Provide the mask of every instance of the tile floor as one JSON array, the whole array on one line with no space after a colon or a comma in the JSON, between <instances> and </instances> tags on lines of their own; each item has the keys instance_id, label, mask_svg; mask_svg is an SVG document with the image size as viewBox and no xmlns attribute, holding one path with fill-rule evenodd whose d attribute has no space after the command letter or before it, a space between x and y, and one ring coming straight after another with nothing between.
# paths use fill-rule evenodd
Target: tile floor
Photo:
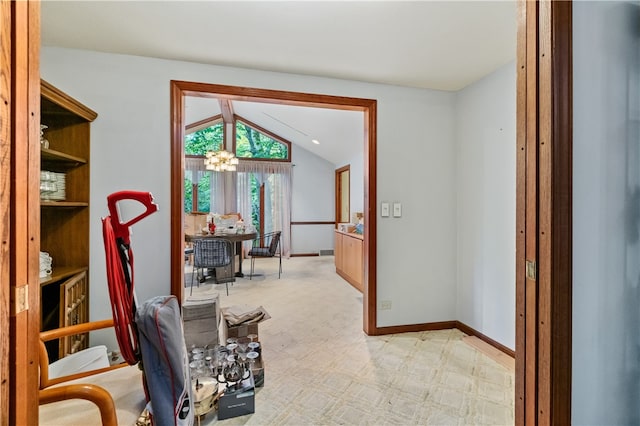
<instances>
[{"instance_id":1,"label":"tile floor","mask_svg":"<svg viewBox=\"0 0 640 426\"><path fill-rule=\"evenodd\" d=\"M214 286L203 284L193 292L219 291L222 306L240 304L263 305L272 318L259 325L265 363L265 387L257 389L255 414L219 421L211 413L200 419L202 425L392 425L512 425L514 421L514 375L512 371L463 341L464 334L457 330L448 330L367 337L362 331L362 295L336 275L332 256L283 259L283 279L277 278L277 259L260 259L256 261L256 272L263 274L251 280L241 278L231 287L229 296L225 295L224 285ZM143 405L139 376L135 366L111 375L105 386L115 397L121 424L132 424ZM40 407L41 425L99 424L95 410L88 402L66 403ZM133 398L137 387L140 398Z\"/></svg>"}]
</instances>

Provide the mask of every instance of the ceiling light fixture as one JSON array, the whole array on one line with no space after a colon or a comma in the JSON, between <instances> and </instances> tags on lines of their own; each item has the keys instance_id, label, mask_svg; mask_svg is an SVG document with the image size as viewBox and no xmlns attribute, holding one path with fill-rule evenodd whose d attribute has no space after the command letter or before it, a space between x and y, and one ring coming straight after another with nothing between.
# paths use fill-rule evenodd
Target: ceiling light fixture
<instances>
[{"instance_id":1,"label":"ceiling light fixture","mask_svg":"<svg viewBox=\"0 0 640 426\"><path fill-rule=\"evenodd\" d=\"M217 172L232 171L236 171L236 166L239 162L238 158L235 157L233 153L223 150L218 151L209 151L205 154L206 158L204 160L205 165L207 170L212 170Z\"/></svg>"},{"instance_id":2,"label":"ceiling light fixture","mask_svg":"<svg viewBox=\"0 0 640 426\"><path fill-rule=\"evenodd\" d=\"M314 139L312 139L312 142L315 144L320 144L320 142L318 140Z\"/></svg>"}]
</instances>

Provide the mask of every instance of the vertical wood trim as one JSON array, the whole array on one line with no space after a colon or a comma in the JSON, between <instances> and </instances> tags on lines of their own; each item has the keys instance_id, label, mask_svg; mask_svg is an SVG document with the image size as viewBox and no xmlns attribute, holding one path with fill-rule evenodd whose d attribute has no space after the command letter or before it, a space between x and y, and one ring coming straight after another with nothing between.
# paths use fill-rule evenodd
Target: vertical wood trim
<instances>
[{"instance_id":1,"label":"vertical wood trim","mask_svg":"<svg viewBox=\"0 0 640 426\"><path fill-rule=\"evenodd\" d=\"M516 143L517 147L516 160L516 263L515 272L516 298L515 387L515 415L516 425L521 426L525 424L526 353L525 338L526 331L525 310L526 295L525 286L525 257L526 197L526 141L527 119L527 77L528 73L527 52L527 2L522 0L518 2L517 43L517 58L516 69L517 81L516 88L517 92L516 115Z\"/></svg>"},{"instance_id":2,"label":"vertical wood trim","mask_svg":"<svg viewBox=\"0 0 640 426\"><path fill-rule=\"evenodd\" d=\"M571 424L571 377L572 205L572 3L543 0L536 2L522 0L519 4L517 134L518 138L516 280L516 425L539 425ZM537 275L535 279L525 277L524 263L527 259L537 263ZM521 236L524 227L524 242Z\"/></svg>"},{"instance_id":3,"label":"vertical wood trim","mask_svg":"<svg viewBox=\"0 0 640 426\"><path fill-rule=\"evenodd\" d=\"M231 152L236 153L237 130L237 124L235 115L234 114L234 119L231 124L232 133L231 140ZM224 128L224 136L225 144L227 139L226 132L226 125Z\"/></svg>"},{"instance_id":4,"label":"vertical wood trim","mask_svg":"<svg viewBox=\"0 0 640 426\"><path fill-rule=\"evenodd\" d=\"M372 100L364 114L365 139L364 156L365 171L364 182L364 251L365 255L364 262L363 291L363 329L366 334L371 335L378 334L377 317L377 190L377 102Z\"/></svg>"},{"instance_id":5,"label":"vertical wood trim","mask_svg":"<svg viewBox=\"0 0 640 426\"><path fill-rule=\"evenodd\" d=\"M40 102L39 54L40 38L40 2L11 2L12 12L11 39L12 47L11 63L12 68L11 81L12 100L11 117L12 127L11 142L10 237L10 278L11 294L20 289L26 291L28 303L27 309L12 313L10 320L10 377L9 422L15 424L38 424L38 335L40 326L39 289L39 228L40 213L38 180L28 178L38 174L40 161L39 138ZM16 306L14 301L10 301L11 306Z\"/></svg>"},{"instance_id":6,"label":"vertical wood trim","mask_svg":"<svg viewBox=\"0 0 640 426\"><path fill-rule=\"evenodd\" d=\"M265 182L261 182L259 189L259 222L261 227L260 232L261 235L264 235L265 231ZM264 242L262 237L260 241L260 246L264 246Z\"/></svg>"},{"instance_id":7,"label":"vertical wood trim","mask_svg":"<svg viewBox=\"0 0 640 426\"><path fill-rule=\"evenodd\" d=\"M546 0L540 4L539 101L540 199L539 224L539 340L538 361L539 367L538 418L541 425L571 424L571 395L572 251L572 8L571 2L557 2Z\"/></svg>"},{"instance_id":8,"label":"vertical wood trim","mask_svg":"<svg viewBox=\"0 0 640 426\"><path fill-rule=\"evenodd\" d=\"M198 197L198 190L199 186L198 182L192 182L192 200L191 211L193 212L197 212L198 210L198 202L199 204Z\"/></svg>"},{"instance_id":9,"label":"vertical wood trim","mask_svg":"<svg viewBox=\"0 0 640 426\"><path fill-rule=\"evenodd\" d=\"M538 15L538 1L526 1L526 101L525 178L525 257L522 261L530 261L537 262L538 191L537 184L538 154L537 150L538 112ZM524 276L525 294L525 373L525 423L529 425L537 424L537 392L538 388L537 375L538 368L537 355L538 341L537 328L538 292L536 279L531 279Z\"/></svg>"},{"instance_id":10,"label":"vertical wood trim","mask_svg":"<svg viewBox=\"0 0 640 426\"><path fill-rule=\"evenodd\" d=\"M0 425L9 425L9 396L14 388L14 384L10 379L9 367L10 353L9 349L11 345L9 312L10 312L10 254L9 245L10 237L11 159L12 154L11 143L12 124L11 117L12 100L11 85L12 80L11 57L12 53L11 44L11 37L12 17L10 1L4 0L0 2L0 146L0 306Z\"/></svg>"},{"instance_id":11,"label":"vertical wood trim","mask_svg":"<svg viewBox=\"0 0 640 426\"><path fill-rule=\"evenodd\" d=\"M25 412L32 421L39 416L34 413L39 405L39 333L41 328L40 283L39 277L40 229L41 214L40 203L39 180L31 177L39 175L41 160L40 142L41 92L40 65L40 40L41 36L40 7L40 1L28 1L28 36L29 40L28 91L28 154L29 158L27 175L28 187L28 274L29 292L28 297L29 303L28 316L27 377L27 392L30 401L26 404Z\"/></svg>"},{"instance_id":12,"label":"vertical wood trim","mask_svg":"<svg viewBox=\"0 0 640 426\"><path fill-rule=\"evenodd\" d=\"M539 227L537 233L539 253L537 277L538 283L538 395L537 408L539 425L549 425L551 408L550 397L550 368L548 355L551 350L549 335L551 325L550 316L551 301L550 296L550 242L551 220L550 213L552 206L550 186L552 177L550 167L552 159L549 147L553 142L551 135L553 124L551 120L552 111L551 74L551 40L549 39L551 22L550 5L547 1L540 1L539 6L539 15L538 26L539 30L538 73L538 119L538 145L540 158L539 167L539 210L538 215Z\"/></svg>"},{"instance_id":13,"label":"vertical wood trim","mask_svg":"<svg viewBox=\"0 0 640 426\"><path fill-rule=\"evenodd\" d=\"M231 102L229 99L218 99L221 111L221 114L223 118L223 122L226 124L234 124L234 114Z\"/></svg>"},{"instance_id":14,"label":"vertical wood trim","mask_svg":"<svg viewBox=\"0 0 640 426\"><path fill-rule=\"evenodd\" d=\"M170 175L171 201L170 209L171 215L171 245L170 249L171 255L171 293L177 297L179 304L182 300L184 283L184 217L183 210L184 188L184 107L184 101L182 90L172 82L170 88L171 132L171 170Z\"/></svg>"},{"instance_id":15,"label":"vertical wood trim","mask_svg":"<svg viewBox=\"0 0 640 426\"><path fill-rule=\"evenodd\" d=\"M571 424L572 376L572 294L573 212L572 208L573 144L573 97L572 2L553 2L552 7L552 30L553 108L553 180L551 185L553 205L552 254L553 258L552 275L552 304L551 317L552 364L551 380L552 402L551 424Z\"/></svg>"},{"instance_id":16,"label":"vertical wood trim","mask_svg":"<svg viewBox=\"0 0 640 426\"><path fill-rule=\"evenodd\" d=\"M350 171L350 164L342 167L335 170L335 226L336 230L339 222L340 222L342 209L342 194L343 190L342 185L342 173L346 171ZM351 180L349 175L349 182ZM350 211L350 205L349 207L349 213Z\"/></svg>"}]
</instances>

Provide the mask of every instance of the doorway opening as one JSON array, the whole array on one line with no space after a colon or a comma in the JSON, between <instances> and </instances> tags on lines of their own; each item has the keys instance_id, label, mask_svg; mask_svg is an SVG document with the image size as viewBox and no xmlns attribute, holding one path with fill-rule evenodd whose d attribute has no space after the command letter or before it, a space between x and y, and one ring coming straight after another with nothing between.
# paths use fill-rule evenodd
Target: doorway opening
<instances>
[{"instance_id":1,"label":"doorway opening","mask_svg":"<svg viewBox=\"0 0 640 426\"><path fill-rule=\"evenodd\" d=\"M171 292L181 302L184 288L183 213L184 185L184 144L185 124L185 97L196 97L257 102L274 103L286 105L361 111L364 117L364 131L365 139L363 148L364 168L364 254L363 330L367 335L377 334L376 301L376 155L377 100L354 98L232 86L180 81L171 81L171 217L176 219L171 223Z\"/></svg>"}]
</instances>

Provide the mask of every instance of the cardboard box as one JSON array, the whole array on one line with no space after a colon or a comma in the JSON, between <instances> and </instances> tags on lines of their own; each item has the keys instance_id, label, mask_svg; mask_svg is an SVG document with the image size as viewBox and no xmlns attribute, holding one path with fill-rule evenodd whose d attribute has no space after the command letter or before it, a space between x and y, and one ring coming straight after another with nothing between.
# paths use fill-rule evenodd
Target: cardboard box
<instances>
[{"instance_id":1,"label":"cardboard box","mask_svg":"<svg viewBox=\"0 0 640 426\"><path fill-rule=\"evenodd\" d=\"M259 330L258 324L239 325L235 326L229 326L226 321L222 321L223 325L223 328L225 328L225 339L231 337L236 338L245 337L250 334L254 334L259 336L258 330Z\"/></svg>"},{"instance_id":2,"label":"cardboard box","mask_svg":"<svg viewBox=\"0 0 640 426\"><path fill-rule=\"evenodd\" d=\"M263 359L261 354L259 358L255 361L251 368L252 374L254 378L254 383L256 388L264 386L264 364Z\"/></svg>"},{"instance_id":3,"label":"cardboard box","mask_svg":"<svg viewBox=\"0 0 640 426\"><path fill-rule=\"evenodd\" d=\"M219 329L221 321L220 299L218 293L212 293L204 295L187 297L183 303L182 310L183 323L185 342L187 349L194 347L203 347L207 346L211 347L219 342Z\"/></svg>"},{"instance_id":4,"label":"cardboard box","mask_svg":"<svg viewBox=\"0 0 640 426\"><path fill-rule=\"evenodd\" d=\"M222 309L222 317L220 330L220 341L225 343L227 338L232 337L236 338L248 336L250 334L254 334L259 336L258 327L259 323L271 317L266 310L261 306L258 308L249 307L245 305L238 306L226 307ZM260 319L258 321L246 324L230 325L225 318L232 311L236 313L242 312L253 312L257 311L261 313Z\"/></svg>"},{"instance_id":5,"label":"cardboard box","mask_svg":"<svg viewBox=\"0 0 640 426\"><path fill-rule=\"evenodd\" d=\"M255 392L254 377L250 373L249 378L241 382L239 388L229 392L226 389L222 394L218 402L218 420L222 420L226 419L254 413L255 411Z\"/></svg>"},{"instance_id":6,"label":"cardboard box","mask_svg":"<svg viewBox=\"0 0 640 426\"><path fill-rule=\"evenodd\" d=\"M207 213L195 212L193 213L188 213L183 216L185 221L184 225L185 229L185 234L192 235L197 235L202 233L202 229L207 226Z\"/></svg>"}]
</instances>

